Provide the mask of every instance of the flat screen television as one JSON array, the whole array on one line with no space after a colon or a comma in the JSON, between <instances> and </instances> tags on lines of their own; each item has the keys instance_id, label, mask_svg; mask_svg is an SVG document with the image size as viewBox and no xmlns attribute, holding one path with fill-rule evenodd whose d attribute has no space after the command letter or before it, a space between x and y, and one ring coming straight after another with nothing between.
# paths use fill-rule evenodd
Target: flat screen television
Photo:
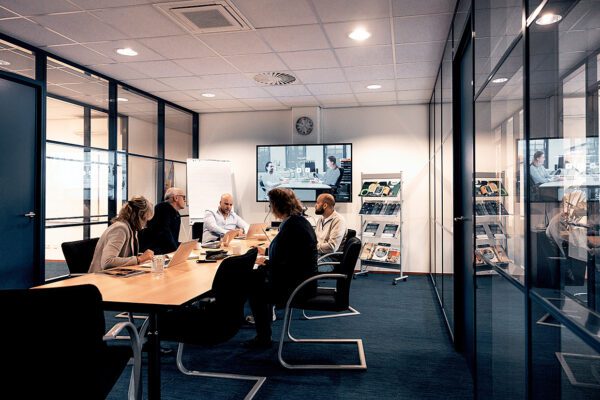
<instances>
[{"instance_id":1,"label":"flat screen television","mask_svg":"<svg viewBox=\"0 0 600 400\"><path fill-rule=\"evenodd\" d=\"M314 202L320 193L331 193L335 198L337 202L352 202L352 143L336 143L334 144L278 145L257 145L256 186L256 199L259 203L268 201L267 192L275 187L291 188L302 202Z\"/></svg>"}]
</instances>

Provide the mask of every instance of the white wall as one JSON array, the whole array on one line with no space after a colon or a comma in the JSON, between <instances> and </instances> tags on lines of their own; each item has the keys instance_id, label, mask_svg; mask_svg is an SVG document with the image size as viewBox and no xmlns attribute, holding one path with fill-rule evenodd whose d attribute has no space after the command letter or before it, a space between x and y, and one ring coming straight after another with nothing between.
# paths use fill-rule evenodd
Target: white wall
<instances>
[{"instance_id":1,"label":"white wall","mask_svg":"<svg viewBox=\"0 0 600 400\"><path fill-rule=\"evenodd\" d=\"M360 199L357 194L360 186L360 173L404 172L403 257L405 272L429 272L428 194L428 110L426 105L407 105L403 106L391 106L325 109L321 111L322 143L349 142L353 144L353 203L339 203L336 208L346 219L349 227L360 231ZM249 222L262 222L268 210L266 203L257 203L255 199L256 183L256 145L292 144L292 110L260 112L204 114L200 116L199 158L232 160L234 175L234 191L236 210ZM313 214L313 204L307 204L310 208L309 212ZM219 199L214 199L216 208Z\"/></svg>"}]
</instances>

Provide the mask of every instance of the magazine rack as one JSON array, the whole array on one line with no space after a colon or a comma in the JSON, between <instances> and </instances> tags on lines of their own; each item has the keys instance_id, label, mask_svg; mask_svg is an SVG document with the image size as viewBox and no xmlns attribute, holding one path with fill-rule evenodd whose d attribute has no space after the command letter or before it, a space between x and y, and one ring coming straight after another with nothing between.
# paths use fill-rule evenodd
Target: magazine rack
<instances>
[{"instance_id":1,"label":"magazine rack","mask_svg":"<svg viewBox=\"0 0 600 400\"><path fill-rule=\"evenodd\" d=\"M361 275L367 275L370 267L399 270L399 276L394 278L392 282L395 286L399 280L406 280L407 276L402 273L402 260L404 253L402 246L402 172L399 173L383 173L377 174L361 173L361 189L359 193L361 200L361 208L359 212L361 217L361 237L363 245L360 255L360 271L355 273L355 277Z\"/></svg>"}]
</instances>

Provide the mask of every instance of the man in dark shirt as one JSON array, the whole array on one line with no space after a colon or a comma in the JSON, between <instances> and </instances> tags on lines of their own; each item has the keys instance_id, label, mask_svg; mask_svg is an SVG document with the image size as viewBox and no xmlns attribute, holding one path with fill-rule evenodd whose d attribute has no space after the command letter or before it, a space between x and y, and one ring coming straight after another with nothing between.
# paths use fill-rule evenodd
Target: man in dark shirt
<instances>
[{"instance_id":1,"label":"man in dark shirt","mask_svg":"<svg viewBox=\"0 0 600 400\"><path fill-rule=\"evenodd\" d=\"M164 197L165 201L160 203L155 206L154 217L144 230L140 234L140 250L151 249L156 254L163 254L175 251L179 245L178 241L181 222L179 210L184 209L186 205L186 197L182 189L173 187L168 189Z\"/></svg>"}]
</instances>

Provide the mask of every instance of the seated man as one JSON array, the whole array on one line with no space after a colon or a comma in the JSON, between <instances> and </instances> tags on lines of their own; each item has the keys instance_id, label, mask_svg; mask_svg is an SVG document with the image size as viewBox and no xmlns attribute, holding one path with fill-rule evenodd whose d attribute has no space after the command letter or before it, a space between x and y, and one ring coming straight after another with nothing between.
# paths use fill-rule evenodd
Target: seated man
<instances>
[{"instance_id":1,"label":"seated man","mask_svg":"<svg viewBox=\"0 0 600 400\"><path fill-rule=\"evenodd\" d=\"M181 222L179 211L185 208L186 195L182 189L173 187L167 190L164 197L165 201L156 205L154 211L154 218L148 222L146 229L140 232L140 251L150 249L156 254L165 254L175 251L179 245L179 237Z\"/></svg>"},{"instance_id":2,"label":"seated man","mask_svg":"<svg viewBox=\"0 0 600 400\"><path fill-rule=\"evenodd\" d=\"M249 224L240 217L232 210L233 204L233 196L230 194L222 194L217 211L206 210L204 221L204 226L202 242L206 242L220 239L224 237L227 241L234 237L244 234L248 231Z\"/></svg>"},{"instance_id":3,"label":"seated man","mask_svg":"<svg viewBox=\"0 0 600 400\"><path fill-rule=\"evenodd\" d=\"M320 215L317 221L316 226L317 248L319 256L338 251L346 234L346 226L344 218L340 214L335 211L335 198L330 194L322 194L318 196L315 206L315 214ZM331 270L329 265L327 269Z\"/></svg>"}]
</instances>

